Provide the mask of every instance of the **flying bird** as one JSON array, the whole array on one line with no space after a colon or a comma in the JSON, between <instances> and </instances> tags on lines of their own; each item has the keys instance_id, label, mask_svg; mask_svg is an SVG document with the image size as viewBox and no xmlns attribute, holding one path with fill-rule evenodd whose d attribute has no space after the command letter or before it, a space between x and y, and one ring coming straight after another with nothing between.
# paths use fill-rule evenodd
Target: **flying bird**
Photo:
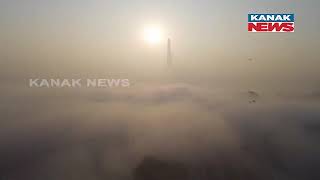
<instances>
[{"instance_id":1,"label":"flying bird","mask_svg":"<svg viewBox=\"0 0 320 180\"><path fill-rule=\"evenodd\" d=\"M259 95L256 91L250 90L248 90L248 96L250 100L249 99L249 103L256 103L256 99L260 96Z\"/></svg>"}]
</instances>

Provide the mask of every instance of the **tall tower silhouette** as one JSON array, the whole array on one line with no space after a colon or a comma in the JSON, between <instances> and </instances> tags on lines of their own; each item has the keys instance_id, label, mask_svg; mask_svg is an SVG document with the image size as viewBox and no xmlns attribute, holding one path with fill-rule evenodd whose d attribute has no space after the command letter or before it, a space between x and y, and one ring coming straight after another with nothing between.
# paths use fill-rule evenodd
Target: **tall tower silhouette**
<instances>
[{"instance_id":1,"label":"tall tower silhouette","mask_svg":"<svg viewBox=\"0 0 320 180\"><path fill-rule=\"evenodd\" d=\"M168 38L167 45L167 66L170 67L172 66L172 57L171 46L171 42L170 38Z\"/></svg>"}]
</instances>

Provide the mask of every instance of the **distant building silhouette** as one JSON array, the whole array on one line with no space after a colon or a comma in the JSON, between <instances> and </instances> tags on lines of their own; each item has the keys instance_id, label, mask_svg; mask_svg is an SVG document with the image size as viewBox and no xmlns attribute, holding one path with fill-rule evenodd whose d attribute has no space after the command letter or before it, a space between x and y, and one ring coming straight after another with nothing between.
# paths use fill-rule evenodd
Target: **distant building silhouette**
<instances>
[{"instance_id":1,"label":"distant building silhouette","mask_svg":"<svg viewBox=\"0 0 320 180\"><path fill-rule=\"evenodd\" d=\"M159 160L152 157L147 157L143 159L143 160L134 171L133 180L189 180L187 167L183 164L175 162Z\"/></svg>"},{"instance_id":2,"label":"distant building silhouette","mask_svg":"<svg viewBox=\"0 0 320 180\"><path fill-rule=\"evenodd\" d=\"M171 44L171 40L172 39L168 38L167 45L167 66L170 67L172 66L172 57Z\"/></svg>"}]
</instances>

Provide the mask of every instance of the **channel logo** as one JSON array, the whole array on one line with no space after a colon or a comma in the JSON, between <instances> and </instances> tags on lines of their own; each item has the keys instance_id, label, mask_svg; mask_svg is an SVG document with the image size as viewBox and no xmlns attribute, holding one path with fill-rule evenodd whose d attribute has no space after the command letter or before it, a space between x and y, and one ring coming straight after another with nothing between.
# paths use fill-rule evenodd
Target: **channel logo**
<instances>
[{"instance_id":1,"label":"channel logo","mask_svg":"<svg viewBox=\"0 0 320 180\"><path fill-rule=\"evenodd\" d=\"M294 32L294 14L248 14L248 32Z\"/></svg>"}]
</instances>

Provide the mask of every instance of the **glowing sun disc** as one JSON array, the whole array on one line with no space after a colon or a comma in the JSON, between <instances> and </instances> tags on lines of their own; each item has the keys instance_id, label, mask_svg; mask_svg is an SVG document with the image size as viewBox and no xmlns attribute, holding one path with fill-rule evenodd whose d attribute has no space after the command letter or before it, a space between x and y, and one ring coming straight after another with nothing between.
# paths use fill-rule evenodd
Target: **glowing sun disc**
<instances>
[{"instance_id":1,"label":"glowing sun disc","mask_svg":"<svg viewBox=\"0 0 320 180\"><path fill-rule=\"evenodd\" d=\"M145 41L151 44L155 44L159 43L162 39L162 32L160 28L156 27L147 27L149 28L145 28L144 33L144 37Z\"/></svg>"}]
</instances>

